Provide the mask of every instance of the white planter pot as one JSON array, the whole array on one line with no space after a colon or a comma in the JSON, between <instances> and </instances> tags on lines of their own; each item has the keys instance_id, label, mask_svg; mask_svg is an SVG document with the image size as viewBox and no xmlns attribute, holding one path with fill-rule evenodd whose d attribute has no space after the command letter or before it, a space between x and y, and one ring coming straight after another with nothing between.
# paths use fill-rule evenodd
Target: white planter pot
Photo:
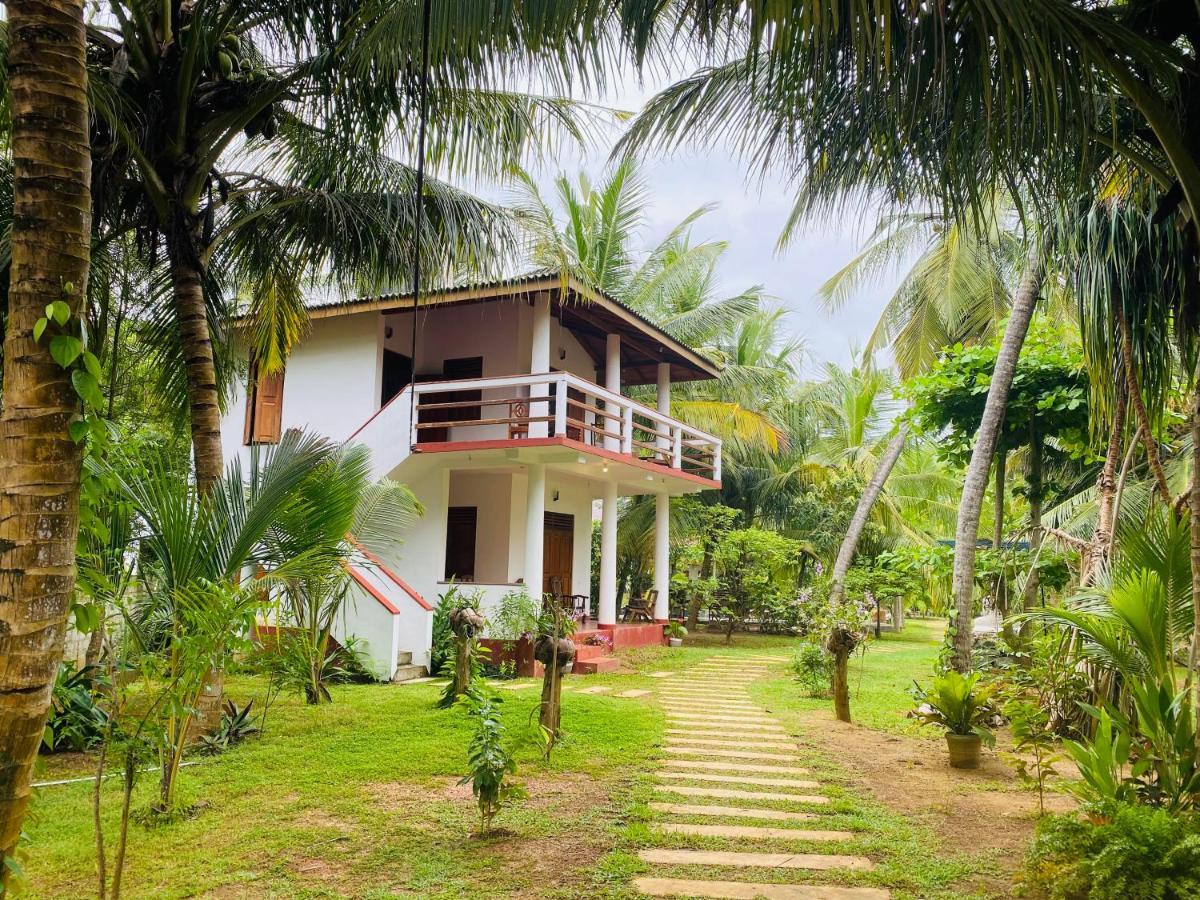
<instances>
[{"instance_id":1,"label":"white planter pot","mask_svg":"<svg viewBox=\"0 0 1200 900\"><path fill-rule=\"evenodd\" d=\"M683 638L675 638L673 637L668 639L669 645L671 647L681 647L683 643Z\"/></svg>"}]
</instances>

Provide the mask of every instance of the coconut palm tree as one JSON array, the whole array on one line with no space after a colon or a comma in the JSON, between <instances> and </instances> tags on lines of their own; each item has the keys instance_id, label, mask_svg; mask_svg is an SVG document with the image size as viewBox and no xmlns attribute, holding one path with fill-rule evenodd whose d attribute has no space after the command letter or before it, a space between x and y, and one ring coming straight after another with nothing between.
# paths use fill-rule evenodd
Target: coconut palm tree
<instances>
[{"instance_id":1,"label":"coconut palm tree","mask_svg":"<svg viewBox=\"0 0 1200 900\"><path fill-rule=\"evenodd\" d=\"M813 213L843 204L847 197L881 199L902 209L915 201L978 218L988 207L998 184L1023 191L1044 214L1092 185L1099 166L1111 158L1146 174L1168 193L1158 211L1163 218L1200 203L1200 163L1186 136L1185 110L1194 81L1177 76L1197 69L1195 50L1181 50L1177 39L1200 22L1196 10L1165 17L1154 14L1154 4L1141 2L1109 7L1064 0L1007 2L1001 12L984 0L912 9L901 3L869 11L831 2L806 5L808 14L787 22L788 11L775 9L774 29L750 22L745 51L676 83L651 101L628 135L623 150L726 140L758 171L778 171L797 182L797 200L785 235ZM955 588L960 612L968 607L980 507L1009 385L1004 383L1018 352L1043 279L1044 260L1031 257L1025 266L1005 335L1004 365L997 367L984 428L967 475L957 536ZM969 663L969 634L960 628L956 666ZM1196 517L1200 520L1200 484L1196 485Z\"/></svg>"},{"instance_id":2,"label":"coconut palm tree","mask_svg":"<svg viewBox=\"0 0 1200 900\"><path fill-rule=\"evenodd\" d=\"M85 294L89 271L91 212L89 188L91 174L83 3L67 0L32 3L19 1L6 4L4 114L9 123L12 164L12 226L8 238L7 320L4 326L4 391L0 427L0 673L0 893L7 882L30 793L30 779L62 651L64 626L72 603L81 459L81 448L67 433L81 406L70 371L51 355L49 335L41 334L48 304L61 304L66 313L57 321L65 336L80 336L80 300Z\"/></svg>"},{"instance_id":3,"label":"coconut palm tree","mask_svg":"<svg viewBox=\"0 0 1200 900\"><path fill-rule=\"evenodd\" d=\"M717 241L694 243L690 237L691 226L712 207L702 206L669 230L665 238L643 253L635 245L643 229L650 196L634 160L622 159L597 185L582 173L575 182L561 174L554 182L555 204L548 202L528 174L519 178L513 204L533 235L533 259L537 264L576 276L635 309L660 326L663 330L721 364L722 373L716 381L672 387L672 413L734 444L747 443L777 449L779 433L766 410L772 397L781 396L794 377L802 349L798 340L782 336L783 312L768 306L769 299L759 285L730 296L719 296L717 282L720 260L728 245Z\"/></svg>"}]
</instances>

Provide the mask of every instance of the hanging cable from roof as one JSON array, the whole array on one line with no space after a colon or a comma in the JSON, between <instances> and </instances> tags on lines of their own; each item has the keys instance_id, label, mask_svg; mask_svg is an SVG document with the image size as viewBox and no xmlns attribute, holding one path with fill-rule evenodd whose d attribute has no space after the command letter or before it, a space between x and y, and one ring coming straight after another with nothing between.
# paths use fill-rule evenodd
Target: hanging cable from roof
<instances>
[{"instance_id":1,"label":"hanging cable from roof","mask_svg":"<svg viewBox=\"0 0 1200 900\"><path fill-rule=\"evenodd\" d=\"M415 389L417 377L417 336L420 295L421 255L421 244L424 208L423 198L428 108L429 57L431 0L423 0L421 27L421 65L418 89L419 118L418 126L417 163L414 193L415 205L415 228L412 258L412 295L413 299L412 312L410 378L411 385L410 422L410 445L415 446L417 442L417 399Z\"/></svg>"}]
</instances>

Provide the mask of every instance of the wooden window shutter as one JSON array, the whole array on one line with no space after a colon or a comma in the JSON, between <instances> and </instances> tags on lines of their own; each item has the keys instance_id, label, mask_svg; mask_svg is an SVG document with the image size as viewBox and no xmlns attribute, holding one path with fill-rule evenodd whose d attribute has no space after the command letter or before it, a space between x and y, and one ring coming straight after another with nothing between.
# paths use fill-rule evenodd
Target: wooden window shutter
<instances>
[{"instance_id":1,"label":"wooden window shutter","mask_svg":"<svg viewBox=\"0 0 1200 900\"><path fill-rule=\"evenodd\" d=\"M245 440L246 444L269 444L278 443L281 433L284 375L283 371L268 375L259 376L257 366L252 364L250 372L250 385L248 390Z\"/></svg>"}]
</instances>

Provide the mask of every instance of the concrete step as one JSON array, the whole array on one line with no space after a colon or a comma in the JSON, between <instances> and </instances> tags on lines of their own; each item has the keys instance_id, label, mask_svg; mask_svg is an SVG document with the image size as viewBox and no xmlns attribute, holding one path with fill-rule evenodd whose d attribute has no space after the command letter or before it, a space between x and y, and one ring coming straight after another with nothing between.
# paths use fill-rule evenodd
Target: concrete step
<instances>
[{"instance_id":1,"label":"concrete step","mask_svg":"<svg viewBox=\"0 0 1200 900\"><path fill-rule=\"evenodd\" d=\"M609 656L604 656L593 659L578 661L573 665L573 674L584 675L613 672L619 669L621 663L617 658Z\"/></svg>"},{"instance_id":2,"label":"concrete step","mask_svg":"<svg viewBox=\"0 0 1200 900\"><path fill-rule=\"evenodd\" d=\"M396 662L398 666L404 666L412 664L412 652L398 652L396 656Z\"/></svg>"},{"instance_id":3,"label":"concrete step","mask_svg":"<svg viewBox=\"0 0 1200 900\"><path fill-rule=\"evenodd\" d=\"M642 894L654 897L683 897L722 898L726 900L886 900L890 896L887 890L872 888L790 884L760 883L643 877L634 880L634 887Z\"/></svg>"},{"instance_id":4,"label":"concrete step","mask_svg":"<svg viewBox=\"0 0 1200 900\"><path fill-rule=\"evenodd\" d=\"M393 683L405 682L424 677L426 673L425 667L411 664L404 664L398 666L392 678Z\"/></svg>"}]
</instances>

